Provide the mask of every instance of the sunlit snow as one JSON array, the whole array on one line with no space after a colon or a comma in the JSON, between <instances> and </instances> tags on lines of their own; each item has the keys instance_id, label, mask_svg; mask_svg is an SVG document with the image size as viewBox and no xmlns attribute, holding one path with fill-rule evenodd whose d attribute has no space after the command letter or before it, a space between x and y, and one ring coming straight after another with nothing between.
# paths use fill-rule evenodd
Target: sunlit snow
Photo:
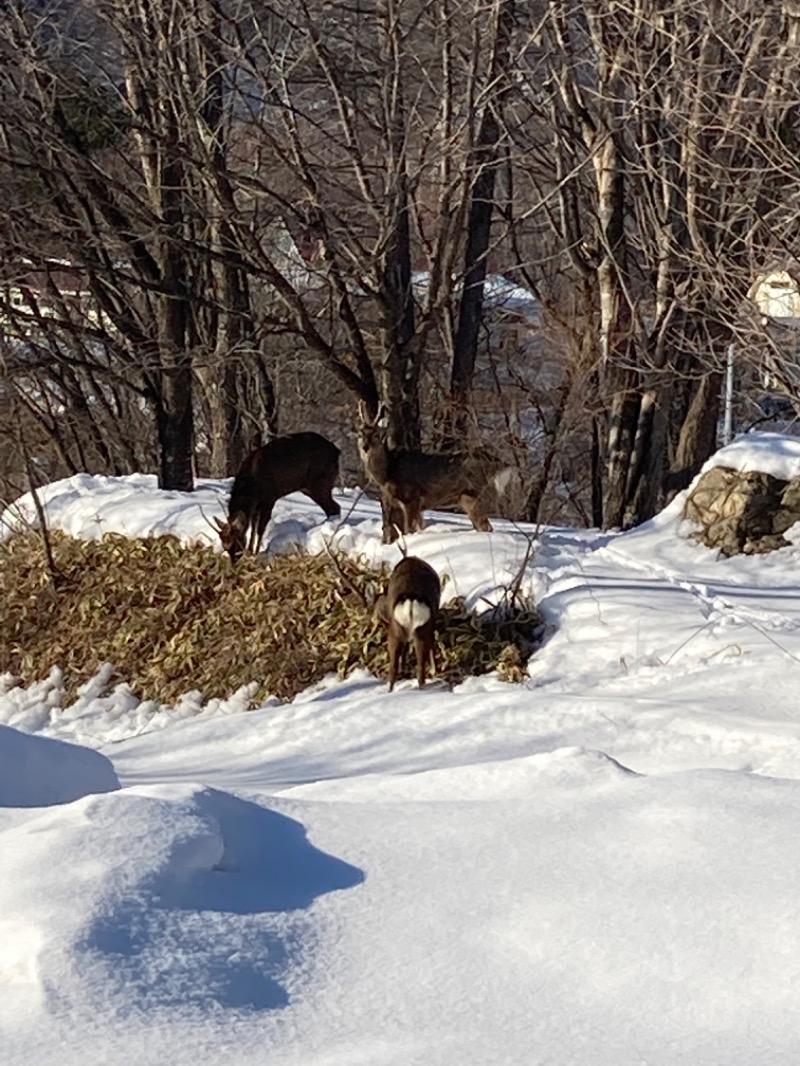
<instances>
[{"instance_id":1,"label":"sunlit snow","mask_svg":"<svg viewBox=\"0 0 800 1066\"><path fill-rule=\"evenodd\" d=\"M108 666L67 706L58 670L25 690L6 677L0 686L0 1064L32 1066L114 1064L329 1066L672 1066L789 1066L800 1061L800 527L788 534L791 546L770 555L724 559L690 539L680 497L653 521L626 534L497 523L493 534L475 533L461 515L428 515L428 527L407 544L446 576L445 596L462 595L476 609L495 601L524 565L522 590L538 603L549 633L521 686L482 676L449 691L439 682L422 691L406 680L390 695L384 681L359 670L343 681L330 677L286 706L273 699L252 712L247 691L213 702L191 691L174 708L139 701ZM216 544L208 521L224 513L230 482L200 481L196 493L159 492L153 476L95 477L83 473L40 490L50 523L78 537L163 535ZM270 550L338 548L372 561L398 559L398 547L381 545L378 505L354 489L338 492L342 520L329 520L302 495L280 500L268 533ZM711 462L800 477L799 440L751 433L718 452ZM24 498L4 515L5 528L36 523L32 500Z\"/></svg>"}]
</instances>

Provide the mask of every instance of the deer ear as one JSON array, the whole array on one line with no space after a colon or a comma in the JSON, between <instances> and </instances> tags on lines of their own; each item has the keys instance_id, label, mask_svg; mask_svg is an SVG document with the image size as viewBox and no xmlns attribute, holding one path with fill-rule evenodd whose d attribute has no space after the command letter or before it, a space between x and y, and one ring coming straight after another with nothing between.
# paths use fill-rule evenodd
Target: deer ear
<instances>
[{"instance_id":1,"label":"deer ear","mask_svg":"<svg viewBox=\"0 0 800 1066\"><path fill-rule=\"evenodd\" d=\"M223 531L228 523L223 523L218 516L214 516L213 521L214 524L219 531Z\"/></svg>"}]
</instances>

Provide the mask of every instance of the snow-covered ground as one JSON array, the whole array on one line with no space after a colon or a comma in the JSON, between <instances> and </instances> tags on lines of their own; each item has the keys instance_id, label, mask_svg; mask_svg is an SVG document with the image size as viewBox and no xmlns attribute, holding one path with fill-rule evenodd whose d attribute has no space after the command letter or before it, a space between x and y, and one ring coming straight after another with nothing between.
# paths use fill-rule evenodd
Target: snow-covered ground
<instances>
[{"instance_id":1,"label":"snow-covered ground","mask_svg":"<svg viewBox=\"0 0 800 1066\"><path fill-rule=\"evenodd\" d=\"M192 692L174 709L143 703L99 674L74 705L65 707L58 675L26 689L0 685L0 928L0 1062L4 1064L274 1064L278 1066L572 1066L796 1064L800 1059L800 530L791 547L764 557L723 559L688 539L679 499L649 524L624 535L498 523L494 534L475 533L461 516L435 514L408 546L450 577L445 590L478 605L499 595L537 540L523 582L552 627L522 686L476 677L452 691L404 682L394 692L365 672L323 682L291 703L245 712L243 694L211 703ZM157 491L153 477L108 478L79 475L41 491L51 523L77 536L175 534L186 540L213 539L207 519L223 512L229 483L203 482L191 496ZM342 492L342 523L328 521L300 495L280 501L270 531L272 548L337 546L372 560L398 558L398 548L381 546L377 505L354 492ZM728 446L713 461L787 477L800 475L800 440L755 433Z\"/></svg>"}]
</instances>

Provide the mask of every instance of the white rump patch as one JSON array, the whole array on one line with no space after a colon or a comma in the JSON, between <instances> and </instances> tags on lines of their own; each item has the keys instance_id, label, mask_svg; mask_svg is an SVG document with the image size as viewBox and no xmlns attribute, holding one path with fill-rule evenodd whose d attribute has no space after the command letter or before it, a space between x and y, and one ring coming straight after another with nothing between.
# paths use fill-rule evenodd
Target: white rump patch
<instances>
[{"instance_id":1,"label":"white rump patch","mask_svg":"<svg viewBox=\"0 0 800 1066\"><path fill-rule=\"evenodd\" d=\"M492 479L496 492L501 495L504 494L516 472L516 467L509 466L497 473Z\"/></svg>"},{"instance_id":2,"label":"white rump patch","mask_svg":"<svg viewBox=\"0 0 800 1066\"><path fill-rule=\"evenodd\" d=\"M426 623L431 617L430 608L423 602L416 600L404 600L394 606L393 615L394 620L409 634Z\"/></svg>"}]
</instances>

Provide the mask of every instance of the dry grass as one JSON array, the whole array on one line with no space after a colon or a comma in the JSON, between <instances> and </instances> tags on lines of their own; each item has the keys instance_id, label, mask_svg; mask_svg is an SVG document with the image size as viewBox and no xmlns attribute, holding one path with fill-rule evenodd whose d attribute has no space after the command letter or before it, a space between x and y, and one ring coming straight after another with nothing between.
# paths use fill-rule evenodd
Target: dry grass
<instances>
[{"instance_id":1,"label":"dry grass","mask_svg":"<svg viewBox=\"0 0 800 1066\"><path fill-rule=\"evenodd\" d=\"M55 532L50 535L56 573L48 572L41 537L33 534L15 536L0 544L2 635L0 642L0 672L10 672L24 685L47 675L55 665L62 670L69 697L109 661L138 696L168 704L187 691L199 690L205 698L224 697L247 683L256 683L255 702L269 694L288 699L332 671L344 676L358 665L384 677L388 666L383 635L372 619L372 602L385 583L386 573L369 570L352 558L298 555L272 557L264 561L245 556L234 569L226 556L204 547L186 547L171 536L137 541L110 534L97 541L83 541ZM482 624L458 603L445 607L438 634L445 677L452 681L496 668L510 681L523 678L526 659L542 630L535 612L525 612L503 622Z\"/></svg>"}]
</instances>

